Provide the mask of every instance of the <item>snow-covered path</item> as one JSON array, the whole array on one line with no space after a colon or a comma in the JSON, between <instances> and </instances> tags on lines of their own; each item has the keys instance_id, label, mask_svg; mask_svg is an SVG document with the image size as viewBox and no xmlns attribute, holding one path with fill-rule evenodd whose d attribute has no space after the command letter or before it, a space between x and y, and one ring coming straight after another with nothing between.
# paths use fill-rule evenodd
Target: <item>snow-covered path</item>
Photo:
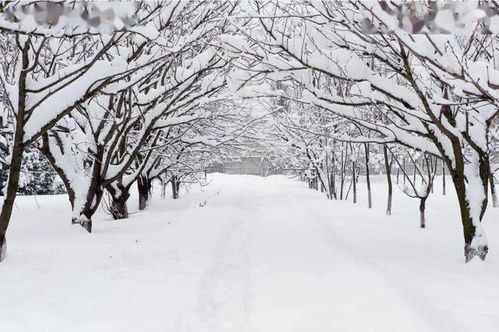
<instances>
[{"instance_id":1,"label":"snow-covered path","mask_svg":"<svg viewBox=\"0 0 499 332\"><path fill-rule=\"evenodd\" d=\"M383 253L391 249L386 247L377 255L375 247L362 249L365 235L344 233L341 228L350 221L355 209L353 205L344 204L341 210L328 208L317 204L321 196L285 179L256 179L250 177L237 179L246 185L223 188L224 196L231 197L210 204L228 211L235 208L219 241L219 245L199 293L200 297L202 318L195 331L328 331L336 326L343 331L471 331L477 323L472 320L459 318L453 310L443 310L427 292L431 285L425 285L425 265L418 268L423 279L418 283L418 271L391 271L387 265L391 262L383 262ZM374 233L376 227L361 225L368 229L358 231L375 238L385 238ZM360 209L359 217L369 219L367 210ZM415 262L405 262L413 266L426 263L421 258ZM494 331L499 313L492 315L495 319ZM412 226L414 232L422 232ZM405 263L403 258L396 263ZM401 247L404 241L397 241ZM393 251L401 250L393 246ZM394 257L385 257L389 261Z\"/></svg>"},{"instance_id":2,"label":"snow-covered path","mask_svg":"<svg viewBox=\"0 0 499 332\"><path fill-rule=\"evenodd\" d=\"M245 176L213 175L212 184L202 192L195 190L183 194L179 201L155 199L149 210L131 216L129 221L113 222L101 214L91 237L68 224L69 212L63 197L39 197L41 208L37 209L31 197L20 199L9 241L11 247L9 259L0 266L0 331L129 331L221 332L364 331L499 331L499 244L498 209L488 211L486 223L492 250L485 264L477 261L464 265L461 255L461 236L453 196L442 197L435 195L429 202L429 227L425 230L417 229L417 203L396 194L393 217L384 216L384 185L375 183L374 210L365 209L364 196L356 206L350 202L327 201L322 194L308 189L302 184L279 176L264 178Z\"/></svg>"}]
</instances>

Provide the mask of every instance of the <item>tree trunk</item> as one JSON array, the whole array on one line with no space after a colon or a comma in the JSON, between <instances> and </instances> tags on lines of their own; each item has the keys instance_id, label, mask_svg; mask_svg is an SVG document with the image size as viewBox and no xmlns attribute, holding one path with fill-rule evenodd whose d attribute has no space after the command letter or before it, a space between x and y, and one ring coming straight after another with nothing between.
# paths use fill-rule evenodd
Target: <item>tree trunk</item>
<instances>
[{"instance_id":1,"label":"tree trunk","mask_svg":"<svg viewBox=\"0 0 499 332\"><path fill-rule=\"evenodd\" d=\"M420 198L420 203L419 207L420 215L420 228L425 228L425 213L426 203L427 197L423 198Z\"/></svg>"},{"instance_id":2,"label":"tree trunk","mask_svg":"<svg viewBox=\"0 0 499 332\"><path fill-rule=\"evenodd\" d=\"M342 172L340 180L340 200L343 200L344 186L344 180L343 169Z\"/></svg>"},{"instance_id":3,"label":"tree trunk","mask_svg":"<svg viewBox=\"0 0 499 332\"><path fill-rule=\"evenodd\" d=\"M341 151L341 155L340 170L340 200L343 200L344 187L345 177L344 172L345 174L345 170L344 163L345 165L344 156L344 151Z\"/></svg>"},{"instance_id":4,"label":"tree trunk","mask_svg":"<svg viewBox=\"0 0 499 332\"><path fill-rule=\"evenodd\" d=\"M474 222L471 208L466 196L467 190L465 182L464 175L459 172L453 171L453 181L458 199L459 203L463 232L465 243L464 252L465 258L465 262L469 262L475 256L477 256L484 260L488 251L488 247L486 239L480 226L481 219Z\"/></svg>"},{"instance_id":5,"label":"tree trunk","mask_svg":"<svg viewBox=\"0 0 499 332\"><path fill-rule=\"evenodd\" d=\"M405 168L406 162L406 158L404 155L403 162L403 166L402 166L404 171L407 169ZM404 176L403 179L403 184L406 184L406 176Z\"/></svg>"},{"instance_id":6,"label":"tree trunk","mask_svg":"<svg viewBox=\"0 0 499 332\"><path fill-rule=\"evenodd\" d=\"M6 234L10 221L19 184L23 153L23 146L20 142L18 143L14 142L14 146L9 170L8 181L0 216L0 249L0 262L4 260L6 249Z\"/></svg>"},{"instance_id":7,"label":"tree trunk","mask_svg":"<svg viewBox=\"0 0 499 332\"><path fill-rule=\"evenodd\" d=\"M92 232L92 214L86 211L80 214L80 215L72 217L72 224L75 225L79 225L83 227L88 233Z\"/></svg>"},{"instance_id":8,"label":"tree trunk","mask_svg":"<svg viewBox=\"0 0 499 332\"><path fill-rule=\"evenodd\" d=\"M5 235L0 235L0 262L5 259L6 255L7 242L6 241Z\"/></svg>"},{"instance_id":9,"label":"tree trunk","mask_svg":"<svg viewBox=\"0 0 499 332\"><path fill-rule=\"evenodd\" d=\"M368 201L368 208L372 208L372 199L371 184L370 179L369 160L369 147L368 143L364 143L365 151L366 160L365 158L366 179L367 187Z\"/></svg>"},{"instance_id":10,"label":"tree trunk","mask_svg":"<svg viewBox=\"0 0 499 332\"><path fill-rule=\"evenodd\" d=\"M414 161L413 176L413 184L416 184L417 178L417 171L416 166L417 160Z\"/></svg>"},{"instance_id":11,"label":"tree trunk","mask_svg":"<svg viewBox=\"0 0 499 332\"><path fill-rule=\"evenodd\" d=\"M386 213L387 215L391 215L392 207L392 199L393 189L391 175L391 164L388 158L388 153L387 148L384 144L383 149L384 156L385 162L385 166L387 179L388 187L388 196Z\"/></svg>"},{"instance_id":12,"label":"tree trunk","mask_svg":"<svg viewBox=\"0 0 499 332\"><path fill-rule=\"evenodd\" d=\"M111 201L110 212L114 220L128 219L129 215L127 205L127 201L130 196L129 191L129 187L126 187L121 184L117 184L116 188L112 186L108 186L108 191L111 196Z\"/></svg>"},{"instance_id":13,"label":"tree trunk","mask_svg":"<svg viewBox=\"0 0 499 332\"><path fill-rule=\"evenodd\" d=\"M331 182L332 187L332 191L334 194L334 199L337 200L337 196L336 181L336 155L333 151L332 163Z\"/></svg>"},{"instance_id":14,"label":"tree trunk","mask_svg":"<svg viewBox=\"0 0 499 332\"><path fill-rule=\"evenodd\" d=\"M119 198L112 197L111 208L111 213L114 220L116 220L127 219L129 216L127 207L127 203L126 199L125 199L120 196Z\"/></svg>"},{"instance_id":15,"label":"tree trunk","mask_svg":"<svg viewBox=\"0 0 499 332\"><path fill-rule=\"evenodd\" d=\"M356 178L356 174L355 170L356 164L355 162L352 162L352 172L353 190L353 203L356 204L357 202Z\"/></svg>"},{"instance_id":16,"label":"tree trunk","mask_svg":"<svg viewBox=\"0 0 499 332\"><path fill-rule=\"evenodd\" d=\"M92 232L92 218L99 206L103 196L103 190L99 179L93 178L90 186L88 189L86 197L84 202L80 202L78 197L74 196L71 200L71 195L70 197L73 210L72 224L77 224L81 226L90 233Z\"/></svg>"},{"instance_id":17,"label":"tree trunk","mask_svg":"<svg viewBox=\"0 0 499 332\"><path fill-rule=\"evenodd\" d=\"M89 192L87 196L86 201L83 205L78 204L78 202L72 202L74 208L73 211L72 224L76 225L77 224L83 227L88 233L92 233L92 218L96 211L99 205L102 198L102 190L99 190L95 192ZM79 211L77 210L79 206L83 206Z\"/></svg>"},{"instance_id":18,"label":"tree trunk","mask_svg":"<svg viewBox=\"0 0 499 332\"><path fill-rule=\"evenodd\" d=\"M179 197L180 182L177 176L173 175L171 180L172 186L172 195L173 199L178 199Z\"/></svg>"},{"instance_id":19,"label":"tree trunk","mask_svg":"<svg viewBox=\"0 0 499 332\"><path fill-rule=\"evenodd\" d=\"M335 185L335 180L334 171L333 171L330 176L330 187L331 195L332 195L331 199L337 199L337 197Z\"/></svg>"},{"instance_id":20,"label":"tree trunk","mask_svg":"<svg viewBox=\"0 0 499 332\"><path fill-rule=\"evenodd\" d=\"M499 207L499 202L497 193L496 186L494 179L494 175L492 172L489 177L489 183L491 191L492 204L494 208Z\"/></svg>"},{"instance_id":21,"label":"tree trunk","mask_svg":"<svg viewBox=\"0 0 499 332\"><path fill-rule=\"evenodd\" d=\"M9 166L8 180L0 214L0 262L4 260L7 248L6 241L6 234L10 221L19 184L23 154L25 146L23 145L24 138L25 110L26 106L26 77L29 65L29 43L26 43L22 50L22 66L19 77L18 82L17 110L15 130L12 143L11 160Z\"/></svg>"},{"instance_id":22,"label":"tree trunk","mask_svg":"<svg viewBox=\"0 0 499 332\"><path fill-rule=\"evenodd\" d=\"M166 198L166 189L168 182L161 180L161 198L164 199Z\"/></svg>"},{"instance_id":23,"label":"tree trunk","mask_svg":"<svg viewBox=\"0 0 499 332\"><path fill-rule=\"evenodd\" d=\"M442 175L443 181L442 179L443 183L442 181L443 194L445 197L446 193L446 173L445 171L446 167L444 161L442 163Z\"/></svg>"},{"instance_id":24,"label":"tree trunk","mask_svg":"<svg viewBox=\"0 0 499 332\"><path fill-rule=\"evenodd\" d=\"M151 194L151 180L145 176L139 176L138 180L137 181L137 185L139 196L139 210L145 210L149 203L150 198Z\"/></svg>"}]
</instances>

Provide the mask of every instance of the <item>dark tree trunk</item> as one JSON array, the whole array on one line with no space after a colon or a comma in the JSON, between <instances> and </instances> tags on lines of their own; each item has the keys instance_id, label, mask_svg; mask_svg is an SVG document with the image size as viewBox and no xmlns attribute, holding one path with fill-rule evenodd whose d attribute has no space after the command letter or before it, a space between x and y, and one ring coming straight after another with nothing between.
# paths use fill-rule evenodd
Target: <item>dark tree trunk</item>
<instances>
[{"instance_id":1,"label":"dark tree trunk","mask_svg":"<svg viewBox=\"0 0 499 332\"><path fill-rule=\"evenodd\" d=\"M417 178L417 174L416 165L414 165L413 172L413 183L416 184ZM416 163L417 163L417 159L416 161L413 162Z\"/></svg>"},{"instance_id":2,"label":"dark tree trunk","mask_svg":"<svg viewBox=\"0 0 499 332\"><path fill-rule=\"evenodd\" d=\"M126 187L119 183L116 188L112 186L108 186L107 189L111 197L110 212L114 220L128 219L129 215L127 206L127 202L130 196L129 191L129 187Z\"/></svg>"},{"instance_id":3,"label":"dark tree trunk","mask_svg":"<svg viewBox=\"0 0 499 332\"><path fill-rule=\"evenodd\" d=\"M15 142L9 170L9 175L3 204L0 215L0 248L0 262L4 259L6 248L6 234L11 217L18 188L19 188L19 181L21 169L23 152L23 145Z\"/></svg>"},{"instance_id":4,"label":"dark tree trunk","mask_svg":"<svg viewBox=\"0 0 499 332\"><path fill-rule=\"evenodd\" d=\"M446 194L446 174L445 170L446 168L444 160L442 163L442 187L444 197Z\"/></svg>"},{"instance_id":5,"label":"dark tree trunk","mask_svg":"<svg viewBox=\"0 0 499 332\"><path fill-rule=\"evenodd\" d=\"M166 198L166 188L168 184L168 182L166 181L161 180L161 198L164 199Z\"/></svg>"},{"instance_id":6,"label":"dark tree trunk","mask_svg":"<svg viewBox=\"0 0 499 332\"><path fill-rule=\"evenodd\" d=\"M466 196L466 187L464 173L454 170L452 172L453 181L459 203L465 245L464 249L465 261L468 262L475 256L479 256L483 261L488 251L488 246L484 246L472 247L472 242L476 234L476 228L473 223L471 209Z\"/></svg>"},{"instance_id":7,"label":"dark tree trunk","mask_svg":"<svg viewBox=\"0 0 499 332\"><path fill-rule=\"evenodd\" d=\"M75 225L79 225L85 229L88 233L91 233L92 231L92 217L90 214L92 213L84 212L78 217L72 217L72 224Z\"/></svg>"},{"instance_id":8,"label":"dark tree trunk","mask_svg":"<svg viewBox=\"0 0 499 332\"><path fill-rule=\"evenodd\" d=\"M406 169L405 167L406 163L406 159L404 155L403 162L403 167L402 165L404 172ZM403 179L403 183L406 184L406 176L404 176Z\"/></svg>"},{"instance_id":9,"label":"dark tree trunk","mask_svg":"<svg viewBox=\"0 0 499 332\"><path fill-rule=\"evenodd\" d=\"M343 169L341 170L342 174L341 172L340 183L340 200L343 200L344 186L344 176Z\"/></svg>"},{"instance_id":10,"label":"dark tree trunk","mask_svg":"<svg viewBox=\"0 0 499 332\"><path fill-rule=\"evenodd\" d=\"M499 203L497 194L496 185L494 179L494 175L492 172L489 177L489 183L491 191L491 194L492 204L494 208L499 207Z\"/></svg>"},{"instance_id":11,"label":"dark tree trunk","mask_svg":"<svg viewBox=\"0 0 499 332\"><path fill-rule=\"evenodd\" d=\"M119 198L115 198L113 197L111 204L111 213L114 220L117 220L126 219L129 217L127 205L127 201L122 197L120 196Z\"/></svg>"},{"instance_id":12,"label":"dark tree trunk","mask_svg":"<svg viewBox=\"0 0 499 332\"><path fill-rule=\"evenodd\" d=\"M6 234L10 221L19 184L23 154L25 147L23 143L24 139L25 108L26 108L26 77L29 64L29 42L22 50L22 66L18 82L18 97L17 114L12 150L11 160L9 166L8 180L5 192L4 199L0 214L0 262L4 260L7 248Z\"/></svg>"},{"instance_id":13,"label":"dark tree trunk","mask_svg":"<svg viewBox=\"0 0 499 332\"><path fill-rule=\"evenodd\" d=\"M356 172L355 167L356 169L356 163L354 162L352 162L352 172L353 190L353 203L356 204L357 202L356 178Z\"/></svg>"},{"instance_id":14,"label":"dark tree trunk","mask_svg":"<svg viewBox=\"0 0 499 332\"><path fill-rule=\"evenodd\" d=\"M180 181L177 176L173 175L171 180L172 186L172 195L173 199L178 199L179 197Z\"/></svg>"},{"instance_id":15,"label":"dark tree trunk","mask_svg":"<svg viewBox=\"0 0 499 332\"><path fill-rule=\"evenodd\" d=\"M137 184L139 196L139 210L145 210L149 203L151 192L152 187L151 185L151 181L148 177L144 176L139 176L138 181L137 179Z\"/></svg>"},{"instance_id":16,"label":"dark tree trunk","mask_svg":"<svg viewBox=\"0 0 499 332\"><path fill-rule=\"evenodd\" d=\"M77 224L83 227L88 233L92 233L92 224L93 226L92 218L99 206L102 199L103 194L103 190L98 186L96 185L91 187L87 195L86 200L81 211L73 211L72 224ZM72 202L73 207L77 206L76 202Z\"/></svg>"},{"instance_id":17,"label":"dark tree trunk","mask_svg":"<svg viewBox=\"0 0 499 332\"><path fill-rule=\"evenodd\" d=\"M0 235L0 262L5 259L6 253L7 244L6 240L5 235Z\"/></svg>"},{"instance_id":18,"label":"dark tree trunk","mask_svg":"<svg viewBox=\"0 0 499 332\"><path fill-rule=\"evenodd\" d=\"M371 185L370 178L369 159L369 154L370 156L369 149L369 144L367 143L364 144L365 150L365 154L366 158L365 160L366 180L367 185L368 203L368 208L372 208L372 198Z\"/></svg>"},{"instance_id":19,"label":"dark tree trunk","mask_svg":"<svg viewBox=\"0 0 499 332\"><path fill-rule=\"evenodd\" d=\"M337 199L335 184L335 180L334 173L333 171L330 176L330 185L331 199Z\"/></svg>"},{"instance_id":20,"label":"dark tree trunk","mask_svg":"<svg viewBox=\"0 0 499 332\"><path fill-rule=\"evenodd\" d=\"M336 181L336 155L337 154L333 153L332 164L331 181L332 191L334 195L334 199L337 200L337 196Z\"/></svg>"},{"instance_id":21,"label":"dark tree trunk","mask_svg":"<svg viewBox=\"0 0 499 332\"><path fill-rule=\"evenodd\" d=\"M392 202L393 188L391 176L391 163L389 160L387 147L384 144L383 149L384 156L385 162L385 166L387 179L388 189L388 193L387 206L386 213L387 215L391 215L392 207Z\"/></svg>"},{"instance_id":22,"label":"dark tree trunk","mask_svg":"<svg viewBox=\"0 0 499 332\"><path fill-rule=\"evenodd\" d=\"M344 195L346 172L346 151L344 156L344 152L342 150L341 165L341 185L340 200L343 200ZM348 147L347 148L348 150Z\"/></svg>"},{"instance_id":23,"label":"dark tree trunk","mask_svg":"<svg viewBox=\"0 0 499 332\"><path fill-rule=\"evenodd\" d=\"M100 205L103 195L103 186L101 178L101 164L98 160L102 160L103 152L103 148L99 147L93 167L91 183L86 196L85 201L82 206L80 203L75 201L75 196L70 196L73 212L72 224L77 224L81 226L90 233L92 232L92 218ZM74 209L81 207L81 205L82 207L80 211Z\"/></svg>"},{"instance_id":24,"label":"dark tree trunk","mask_svg":"<svg viewBox=\"0 0 499 332\"><path fill-rule=\"evenodd\" d=\"M420 198L420 203L419 207L420 215L420 228L425 228L425 213L426 203L427 197L423 197L425 198Z\"/></svg>"},{"instance_id":25,"label":"dark tree trunk","mask_svg":"<svg viewBox=\"0 0 499 332\"><path fill-rule=\"evenodd\" d=\"M489 158L487 154L480 155L479 164L479 176L485 193L485 197L482 202L481 206L480 217L480 223L483 218L487 209L488 201L489 182L491 174L491 170L490 165Z\"/></svg>"}]
</instances>

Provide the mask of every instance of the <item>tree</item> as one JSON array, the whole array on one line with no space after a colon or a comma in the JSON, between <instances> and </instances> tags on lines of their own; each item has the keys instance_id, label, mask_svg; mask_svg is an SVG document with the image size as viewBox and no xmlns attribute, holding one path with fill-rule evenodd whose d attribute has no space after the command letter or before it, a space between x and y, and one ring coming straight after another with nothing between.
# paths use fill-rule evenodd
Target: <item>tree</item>
<instances>
[{"instance_id":1,"label":"tree","mask_svg":"<svg viewBox=\"0 0 499 332\"><path fill-rule=\"evenodd\" d=\"M405 179L404 184L400 185L403 192L408 196L412 198L418 198L420 201L419 207L420 217L420 228L426 228L426 216L425 218L426 203L427 199L432 191L432 188L434 184L434 179L437 171L438 159L433 156L424 153L420 156L416 153L412 154L407 150L407 154L413 168L414 173L414 177L411 178L406 169L406 167L403 167L400 161L400 157L405 158L405 156L398 155L391 150L389 150L398 165ZM421 178L420 184L419 186L417 176Z\"/></svg>"}]
</instances>

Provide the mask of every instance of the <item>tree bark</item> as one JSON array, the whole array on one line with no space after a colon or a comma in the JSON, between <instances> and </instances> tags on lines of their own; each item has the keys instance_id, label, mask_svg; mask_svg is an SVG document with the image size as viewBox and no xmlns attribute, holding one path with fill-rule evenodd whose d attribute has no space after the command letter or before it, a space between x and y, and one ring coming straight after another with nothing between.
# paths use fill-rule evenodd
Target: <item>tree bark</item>
<instances>
[{"instance_id":1,"label":"tree bark","mask_svg":"<svg viewBox=\"0 0 499 332\"><path fill-rule=\"evenodd\" d=\"M114 220L128 219L129 215L127 206L127 202L130 196L129 191L129 187L126 187L119 183L116 187L112 186L108 186L107 189L111 197L110 212Z\"/></svg>"},{"instance_id":2,"label":"tree bark","mask_svg":"<svg viewBox=\"0 0 499 332\"><path fill-rule=\"evenodd\" d=\"M149 204L151 193L151 181L148 177L144 176L139 176L138 180L137 181L137 185L139 196L139 210L145 210Z\"/></svg>"},{"instance_id":3,"label":"tree bark","mask_svg":"<svg viewBox=\"0 0 499 332\"><path fill-rule=\"evenodd\" d=\"M112 202L111 209L111 213L114 220L117 220L126 219L129 217L126 198L125 200L122 196L118 198L113 197Z\"/></svg>"},{"instance_id":4,"label":"tree bark","mask_svg":"<svg viewBox=\"0 0 499 332\"><path fill-rule=\"evenodd\" d=\"M5 259L6 255L7 242L6 241L5 235L0 235L0 262Z\"/></svg>"},{"instance_id":5,"label":"tree bark","mask_svg":"<svg viewBox=\"0 0 499 332\"><path fill-rule=\"evenodd\" d=\"M337 197L335 185L335 179L334 172L332 172L330 176L330 185L331 199L337 199Z\"/></svg>"},{"instance_id":6,"label":"tree bark","mask_svg":"<svg viewBox=\"0 0 499 332\"><path fill-rule=\"evenodd\" d=\"M164 199L166 198L166 188L168 184L168 182L163 180L161 180L161 198Z\"/></svg>"},{"instance_id":7,"label":"tree bark","mask_svg":"<svg viewBox=\"0 0 499 332\"><path fill-rule=\"evenodd\" d=\"M89 211L84 211L78 216L73 216L72 219L72 224L75 225L79 225L85 229L88 233L92 233L92 213L88 212Z\"/></svg>"},{"instance_id":8,"label":"tree bark","mask_svg":"<svg viewBox=\"0 0 499 332\"><path fill-rule=\"evenodd\" d=\"M5 195L0 216L0 246L3 246L3 256L0 251L0 263L4 258L6 247L6 234L10 221L18 188L19 188L19 181L21 169L23 152L23 146L19 143L13 143L16 145L13 150L9 171L8 183L6 189Z\"/></svg>"},{"instance_id":9,"label":"tree bark","mask_svg":"<svg viewBox=\"0 0 499 332\"><path fill-rule=\"evenodd\" d=\"M445 169L446 167L444 162L442 162L442 184L443 194L445 197L446 193L446 174Z\"/></svg>"},{"instance_id":10,"label":"tree bark","mask_svg":"<svg viewBox=\"0 0 499 332\"><path fill-rule=\"evenodd\" d=\"M494 208L495 208L499 207L499 202L497 193L496 186L494 179L494 175L492 172L489 177L489 182L491 194L492 204Z\"/></svg>"},{"instance_id":11,"label":"tree bark","mask_svg":"<svg viewBox=\"0 0 499 332\"><path fill-rule=\"evenodd\" d=\"M103 192L100 186L95 185L91 185L88 192L84 203L82 205L77 199L72 201L73 211L72 224L77 224L83 227L88 233L92 233L92 218L99 206L103 196Z\"/></svg>"},{"instance_id":12,"label":"tree bark","mask_svg":"<svg viewBox=\"0 0 499 332\"><path fill-rule=\"evenodd\" d=\"M393 188L391 176L391 164L389 160L387 148L384 144L383 149L384 156L385 162L385 166L387 179L388 189L388 193L387 206L386 213L387 215L391 215L392 207L392 202Z\"/></svg>"},{"instance_id":13,"label":"tree bark","mask_svg":"<svg viewBox=\"0 0 499 332\"><path fill-rule=\"evenodd\" d=\"M406 165L406 159L405 155L403 159L403 163L402 167L405 173L406 167L405 167ZM403 184L406 184L406 176L404 176L403 179Z\"/></svg>"},{"instance_id":14,"label":"tree bark","mask_svg":"<svg viewBox=\"0 0 499 332\"><path fill-rule=\"evenodd\" d=\"M357 202L356 178L356 173L355 169L356 167L356 163L354 162L352 162L352 172L353 190L353 203L356 204Z\"/></svg>"},{"instance_id":15,"label":"tree bark","mask_svg":"<svg viewBox=\"0 0 499 332\"><path fill-rule=\"evenodd\" d=\"M24 137L25 110L26 104L26 77L29 64L29 45L27 42L26 45L22 50L22 67L20 73L18 84L18 108L12 149L11 159L9 167L8 180L5 192L3 203L0 214L0 262L4 260L7 248L6 241L6 234L10 221L19 184L23 154L25 146L23 145Z\"/></svg>"},{"instance_id":16,"label":"tree bark","mask_svg":"<svg viewBox=\"0 0 499 332\"><path fill-rule=\"evenodd\" d=\"M425 198L420 198L420 203L419 207L420 215L420 228L425 228L425 213L426 203L427 197L423 197Z\"/></svg>"},{"instance_id":17,"label":"tree bark","mask_svg":"<svg viewBox=\"0 0 499 332\"><path fill-rule=\"evenodd\" d=\"M488 247L486 243L482 243L482 239L478 239L477 243L473 243L475 236L484 236L480 231L477 235L477 228L473 220L473 216L470 205L466 196L467 190L464 175L460 171L452 170L453 181L458 199L465 243L464 252L465 258L465 262L469 262L475 256L479 256L483 261L488 251ZM481 219L477 221L479 223Z\"/></svg>"},{"instance_id":18,"label":"tree bark","mask_svg":"<svg viewBox=\"0 0 499 332\"><path fill-rule=\"evenodd\" d=\"M333 152L332 163L331 182L332 190L334 197L335 200L337 200L337 196L336 181L336 153Z\"/></svg>"},{"instance_id":19,"label":"tree bark","mask_svg":"<svg viewBox=\"0 0 499 332\"><path fill-rule=\"evenodd\" d=\"M173 199L178 199L179 197L180 182L177 176L175 175L173 175L171 180L172 186L172 195Z\"/></svg>"},{"instance_id":20,"label":"tree bark","mask_svg":"<svg viewBox=\"0 0 499 332\"><path fill-rule=\"evenodd\" d=\"M367 188L368 200L368 208L372 208L372 199L371 184L370 179L369 160L369 144L367 143L364 144L365 150L365 159L366 179Z\"/></svg>"}]
</instances>

